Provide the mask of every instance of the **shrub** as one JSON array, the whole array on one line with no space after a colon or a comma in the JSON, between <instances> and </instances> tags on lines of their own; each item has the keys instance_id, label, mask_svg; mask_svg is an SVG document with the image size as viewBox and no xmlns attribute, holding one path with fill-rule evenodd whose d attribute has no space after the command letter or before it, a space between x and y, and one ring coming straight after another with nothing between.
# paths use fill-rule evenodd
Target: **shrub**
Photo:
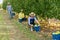
<instances>
[{"instance_id":1,"label":"shrub","mask_svg":"<svg viewBox=\"0 0 60 40\"><path fill-rule=\"evenodd\" d=\"M19 1L15 0L5 0L3 3L3 7L5 10L6 6L6 3L9 2L11 3L14 10L15 11L19 13L21 9L24 9L25 14L27 14L27 15L31 12L33 11L34 12L38 15L43 16L41 17L46 17L50 18L54 17L60 19L60 0L17 0Z\"/></svg>"}]
</instances>

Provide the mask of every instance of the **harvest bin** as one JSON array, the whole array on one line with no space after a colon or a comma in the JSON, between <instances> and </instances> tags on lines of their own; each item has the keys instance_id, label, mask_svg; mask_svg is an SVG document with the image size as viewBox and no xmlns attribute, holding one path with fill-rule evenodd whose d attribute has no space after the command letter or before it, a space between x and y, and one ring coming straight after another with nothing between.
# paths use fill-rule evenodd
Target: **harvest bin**
<instances>
[{"instance_id":1,"label":"harvest bin","mask_svg":"<svg viewBox=\"0 0 60 40\"><path fill-rule=\"evenodd\" d=\"M22 19L23 18L19 19L19 22L22 23Z\"/></svg>"},{"instance_id":2,"label":"harvest bin","mask_svg":"<svg viewBox=\"0 0 60 40\"><path fill-rule=\"evenodd\" d=\"M15 14L16 13L12 12L12 16L15 16Z\"/></svg>"},{"instance_id":3,"label":"harvest bin","mask_svg":"<svg viewBox=\"0 0 60 40\"><path fill-rule=\"evenodd\" d=\"M60 40L60 33L53 33L52 35L52 39L55 40Z\"/></svg>"},{"instance_id":4,"label":"harvest bin","mask_svg":"<svg viewBox=\"0 0 60 40\"><path fill-rule=\"evenodd\" d=\"M34 31L39 32L40 30L40 26L36 26L36 25L33 27Z\"/></svg>"}]
</instances>

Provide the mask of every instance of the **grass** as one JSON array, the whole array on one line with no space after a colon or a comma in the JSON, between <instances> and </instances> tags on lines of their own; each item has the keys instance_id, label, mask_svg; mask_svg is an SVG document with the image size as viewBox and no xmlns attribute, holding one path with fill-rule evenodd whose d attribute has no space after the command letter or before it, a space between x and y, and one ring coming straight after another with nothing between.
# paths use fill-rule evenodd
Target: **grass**
<instances>
[{"instance_id":1,"label":"grass","mask_svg":"<svg viewBox=\"0 0 60 40\"><path fill-rule=\"evenodd\" d=\"M26 25L20 23L13 19L13 21L15 24L16 25L17 25L21 33L22 33L28 38L31 40L51 40L53 39L49 36L48 35L47 33L43 33L39 32L40 33L32 32L27 28L25 27L28 27L26 23ZM39 37L39 35L43 35L43 37Z\"/></svg>"},{"instance_id":2,"label":"grass","mask_svg":"<svg viewBox=\"0 0 60 40\"><path fill-rule=\"evenodd\" d=\"M3 21L3 17L4 16L0 15L0 21Z\"/></svg>"},{"instance_id":3,"label":"grass","mask_svg":"<svg viewBox=\"0 0 60 40\"><path fill-rule=\"evenodd\" d=\"M4 15L0 14L0 40L9 40L8 36L9 36L7 31L9 30L4 30L5 28L3 24L4 23L3 16Z\"/></svg>"},{"instance_id":4,"label":"grass","mask_svg":"<svg viewBox=\"0 0 60 40\"><path fill-rule=\"evenodd\" d=\"M27 29L26 26L14 20L13 21L15 23L15 25L17 25L18 26L21 33L23 33L27 38L29 38L30 40L39 40L38 36L32 32L29 29ZM6 33L6 35L0 35L0 40L9 40L9 35L8 35L8 32L5 32ZM3 18L4 16L3 15L0 15L0 21L1 23L4 22ZM8 31L8 30L7 30ZM1 33L1 32L0 32Z\"/></svg>"},{"instance_id":5,"label":"grass","mask_svg":"<svg viewBox=\"0 0 60 40\"><path fill-rule=\"evenodd\" d=\"M16 24L19 28L20 32L22 32L25 36L31 40L40 40L40 39L37 35L32 32L27 28L26 29L27 25L24 26L24 25L14 20L15 26Z\"/></svg>"},{"instance_id":6,"label":"grass","mask_svg":"<svg viewBox=\"0 0 60 40\"><path fill-rule=\"evenodd\" d=\"M28 38L31 40L51 40L51 38L47 37L49 36L44 34L43 37L39 37L40 33L38 36L38 33L34 32L31 32L27 27L26 29L27 25L22 24L13 19L12 22L17 26L18 26L19 29L21 33L22 33ZM7 34L6 38L8 39L9 34L8 36ZM1 17L0 19L2 19L2 16ZM2 20L2 21L3 21L4 20ZM42 34L42 33L41 32L41 34Z\"/></svg>"},{"instance_id":7,"label":"grass","mask_svg":"<svg viewBox=\"0 0 60 40\"><path fill-rule=\"evenodd\" d=\"M0 40L9 40L8 35L0 35Z\"/></svg>"}]
</instances>

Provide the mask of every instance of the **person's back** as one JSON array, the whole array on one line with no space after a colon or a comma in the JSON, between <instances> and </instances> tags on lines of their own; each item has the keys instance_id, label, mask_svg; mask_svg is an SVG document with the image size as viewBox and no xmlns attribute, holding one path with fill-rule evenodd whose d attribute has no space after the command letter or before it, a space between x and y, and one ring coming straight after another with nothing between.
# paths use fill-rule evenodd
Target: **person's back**
<instances>
[{"instance_id":1,"label":"person's back","mask_svg":"<svg viewBox=\"0 0 60 40\"><path fill-rule=\"evenodd\" d=\"M11 5L7 5L7 10L9 11L13 10L12 9Z\"/></svg>"},{"instance_id":2,"label":"person's back","mask_svg":"<svg viewBox=\"0 0 60 40\"><path fill-rule=\"evenodd\" d=\"M22 18L24 18L24 14L25 13L21 12L19 14L19 19Z\"/></svg>"}]
</instances>

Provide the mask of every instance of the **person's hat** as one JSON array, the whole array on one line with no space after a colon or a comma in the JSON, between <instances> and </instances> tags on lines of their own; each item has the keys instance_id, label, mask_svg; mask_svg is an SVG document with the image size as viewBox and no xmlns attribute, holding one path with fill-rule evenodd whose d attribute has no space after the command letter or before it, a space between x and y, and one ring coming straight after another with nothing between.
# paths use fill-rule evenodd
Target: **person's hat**
<instances>
[{"instance_id":1,"label":"person's hat","mask_svg":"<svg viewBox=\"0 0 60 40\"><path fill-rule=\"evenodd\" d=\"M10 2L7 3L10 4Z\"/></svg>"},{"instance_id":2,"label":"person's hat","mask_svg":"<svg viewBox=\"0 0 60 40\"><path fill-rule=\"evenodd\" d=\"M32 12L28 15L32 16L30 15L34 15L35 17L35 13L33 12Z\"/></svg>"}]
</instances>

